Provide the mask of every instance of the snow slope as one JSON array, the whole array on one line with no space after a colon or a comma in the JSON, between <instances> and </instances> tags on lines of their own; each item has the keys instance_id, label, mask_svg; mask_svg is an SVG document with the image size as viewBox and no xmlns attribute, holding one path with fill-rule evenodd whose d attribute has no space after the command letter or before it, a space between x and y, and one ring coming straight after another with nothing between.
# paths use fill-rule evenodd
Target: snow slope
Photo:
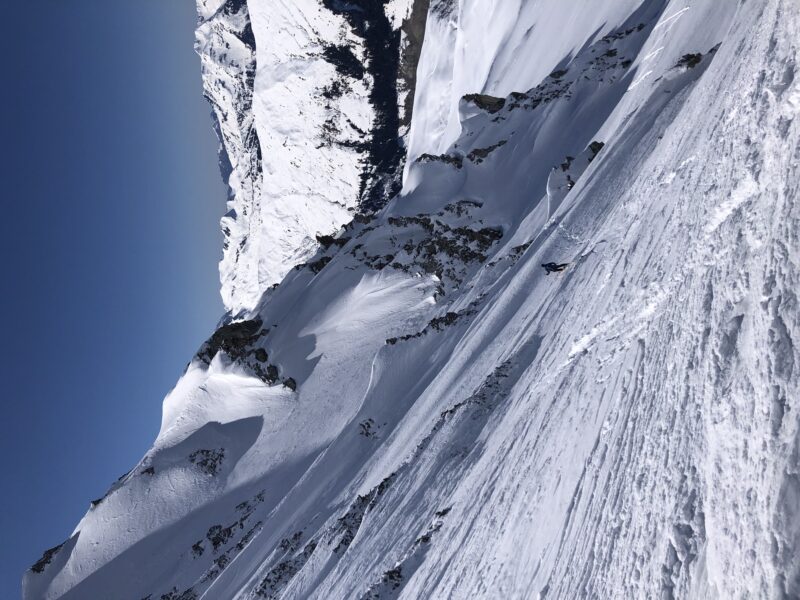
<instances>
[{"instance_id":1,"label":"snow slope","mask_svg":"<svg viewBox=\"0 0 800 600\"><path fill-rule=\"evenodd\" d=\"M795 77L800 10L793 1L650 0L609 2L431 0L417 75L402 192L376 213L358 214L295 268L282 262L286 275L276 288L253 285L250 306L209 338L165 401L161 430L151 452L91 507L66 544L47 553L24 577L25 598L652 598L800 598L800 445L798 393L798 191L800 80ZM250 1L257 45L271 33L266 2ZM564 273L546 275L540 264L570 263ZM264 228L257 237L259 260L270 242ZM253 106L268 99L258 75Z\"/></svg>"}]
</instances>

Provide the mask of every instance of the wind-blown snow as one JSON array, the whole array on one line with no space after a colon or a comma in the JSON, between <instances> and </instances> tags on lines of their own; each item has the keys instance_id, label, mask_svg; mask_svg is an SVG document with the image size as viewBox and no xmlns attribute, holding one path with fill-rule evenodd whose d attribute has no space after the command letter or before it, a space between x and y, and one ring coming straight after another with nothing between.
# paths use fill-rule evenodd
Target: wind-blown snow
<instances>
[{"instance_id":1,"label":"wind-blown snow","mask_svg":"<svg viewBox=\"0 0 800 600\"><path fill-rule=\"evenodd\" d=\"M25 598L692 598L797 597L800 593L800 445L798 393L798 187L800 79L795 77L800 10L789 0L735 2L672 0L597 2L431 0L419 68L403 191L377 214L356 216L269 290L259 288L258 301L209 339L165 401L161 431L150 452L89 511L66 544L44 556L25 577ZM278 33L265 2L249 2L258 42L314 22L316 2L292 3L298 18ZM541 263L570 263L565 272L546 275ZM274 102L258 80L253 104ZM320 193L334 193L322 168ZM259 138L282 127L261 122ZM264 228L252 243L268 244Z\"/></svg>"}]
</instances>

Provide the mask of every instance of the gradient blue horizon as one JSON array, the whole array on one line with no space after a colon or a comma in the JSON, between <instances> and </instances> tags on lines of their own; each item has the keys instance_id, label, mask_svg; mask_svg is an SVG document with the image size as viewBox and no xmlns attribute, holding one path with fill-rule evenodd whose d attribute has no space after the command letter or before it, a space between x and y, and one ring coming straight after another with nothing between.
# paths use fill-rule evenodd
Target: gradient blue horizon
<instances>
[{"instance_id":1,"label":"gradient blue horizon","mask_svg":"<svg viewBox=\"0 0 800 600\"><path fill-rule=\"evenodd\" d=\"M12 4L5 9L4 57L3 130L4 214L2 240L5 271L2 305L6 333L3 346L2 493L1 598L19 598L22 574L48 548L65 541L88 508L90 500L103 495L113 481L135 465L159 430L162 401L199 345L212 331L222 313L217 271L221 242L217 220L224 211L225 192L216 163L216 141L202 92L198 59L193 51L194 3L190 0L139 0L132 2L93 0L32 0Z\"/></svg>"}]
</instances>

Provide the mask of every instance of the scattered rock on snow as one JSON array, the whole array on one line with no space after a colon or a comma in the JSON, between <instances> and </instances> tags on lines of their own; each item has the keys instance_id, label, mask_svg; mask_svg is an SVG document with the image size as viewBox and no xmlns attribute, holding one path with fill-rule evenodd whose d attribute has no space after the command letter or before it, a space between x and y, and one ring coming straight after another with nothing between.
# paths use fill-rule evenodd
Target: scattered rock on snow
<instances>
[{"instance_id":1,"label":"scattered rock on snow","mask_svg":"<svg viewBox=\"0 0 800 600\"><path fill-rule=\"evenodd\" d=\"M486 94L474 94L468 94L462 97L463 102L472 103L482 110L484 110L492 114L499 111L504 107L506 102L505 98L496 97Z\"/></svg>"}]
</instances>

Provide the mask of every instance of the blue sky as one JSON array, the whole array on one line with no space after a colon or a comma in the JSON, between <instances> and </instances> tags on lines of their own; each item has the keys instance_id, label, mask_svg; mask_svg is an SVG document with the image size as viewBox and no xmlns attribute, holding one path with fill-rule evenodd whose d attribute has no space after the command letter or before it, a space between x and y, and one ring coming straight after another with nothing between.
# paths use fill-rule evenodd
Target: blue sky
<instances>
[{"instance_id":1,"label":"blue sky","mask_svg":"<svg viewBox=\"0 0 800 600\"><path fill-rule=\"evenodd\" d=\"M194 5L193 0L25 0L4 8L2 115L3 218L2 227L4 341L2 345L3 417L0 421L3 464L0 516L2 525L0 598L19 598L21 573L46 550L67 538L90 503L139 460L159 431L161 402L198 346L212 331L223 310L219 300L217 269L221 242L218 225L225 198L216 163L216 144L201 86L198 57L193 53Z\"/></svg>"}]
</instances>

